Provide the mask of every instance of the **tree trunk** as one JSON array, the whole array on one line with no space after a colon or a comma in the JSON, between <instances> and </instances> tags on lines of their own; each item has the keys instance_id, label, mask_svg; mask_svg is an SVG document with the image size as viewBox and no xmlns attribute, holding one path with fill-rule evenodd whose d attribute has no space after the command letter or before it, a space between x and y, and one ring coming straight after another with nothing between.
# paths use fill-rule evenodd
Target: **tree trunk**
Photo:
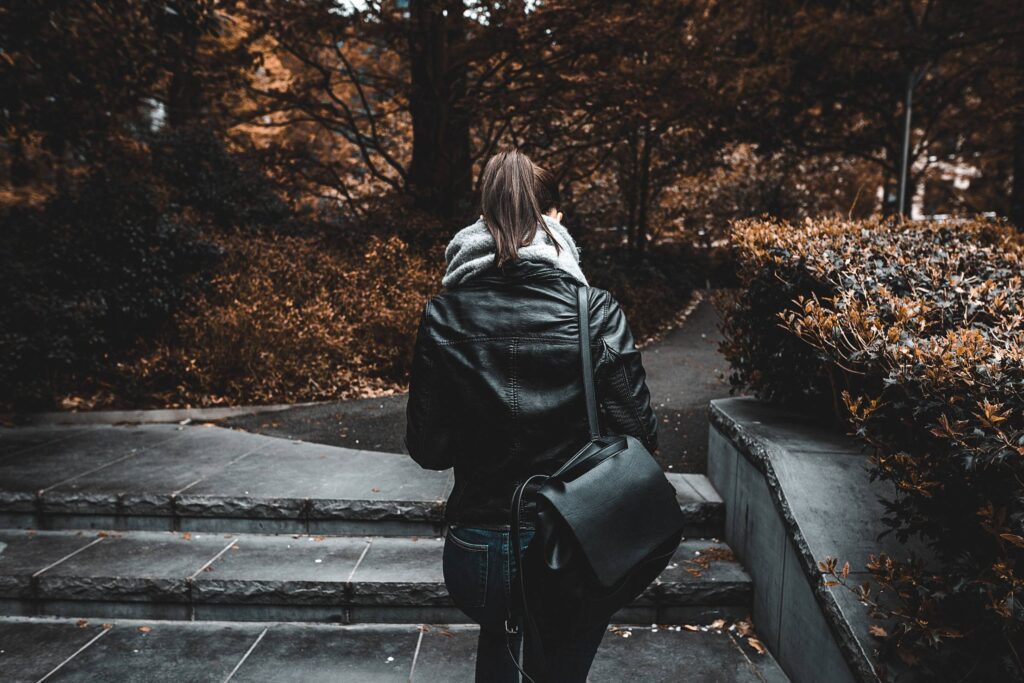
<instances>
[{"instance_id":1,"label":"tree trunk","mask_svg":"<svg viewBox=\"0 0 1024 683\"><path fill-rule=\"evenodd\" d=\"M196 66L200 37L199 23L202 19L200 8L192 10L186 6L178 7L176 27L178 31L178 43L167 94L166 113L166 122L172 128L181 128L197 120L202 112L203 89L200 80L196 73Z\"/></svg>"},{"instance_id":2,"label":"tree trunk","mask_svg":"<svg viewBox=\"0 0 1024 683\"><path fill-rule=\"evenodd\" d=\"M883 216L891 216L899 212L898 202L900 178L900 167L901 151L899 145L887 144L885 148L885 155L887 162L890 158L896 160L891 165L887 163L881 166L882 183L883 193L881 201L881 212ZM898 140L890 140L890 143L894 143Z\"/></svg>"},{"instance_id":3,"label":"tree trunk","mask_svg":"<svg viewBox=\"0 0 1024 683\"><path fill-rule=\"evenodd\" d=\"M639 178L638 182L637 217L632 248L635 254L639 255L644 253L646 249L648 226L649 206L651 198L650 186L651 156L651 140L652 132L645 124L640 136L641 151L638 170Z\"/></svg>"},{"instance_id":4,"label":"tree trunk","mask_svg":"<svg viewBox=\"0 0 1024 683\"><path fill-rule=\"evenodd\" d=\"M625 226L626 238L625 243L628 253L632 253L637 228L639 211L638 172L638 140L635 132L631 131L625 135L625 150L619 159L618 180L620 194L625 204Z\"/></svg>"},{"instance_id":5,"label":"tree trunk","mask_svg":"<svg viewBox=\"0 0 1024 683\"><path fill-rule=\"evenodd\" d=\"M8 162L8 180L13 187L20 188L27 186L32 179L32 171L22 138L19 136L15 136L11 144L11 150Z\"/></svg>"},{"instance_id":6,"label":"tree trunk","mask_svg":"<svg viewBox=\"0 0 1024 683\"><path fill-rule=\"evenodd\" d=\"M409 53L411 77L410 109L413 131L412 159L408 175L408 188L418 206L446 218L467 217L472 198L472 164L470 156L470 115L466 98L467 72L465 64L459 60L459 49L466 39L465 10L462 0L410 0Z\"/></svg>"},{"instance_id":7,"label":"tree trunk","mask_svg":"<svg viewBox=\"0 0 1024 683\"><path fill-rule=\"evenodd\" d=\"M1024 65L1024 41L1018 42L1016 63L1017 87L1015 101L1017 113L1014 118L1013 129L1013 177L1010 201L1010 218L1019 230L1024 231L1024 110Z\"/></svg>"},{"instance_id":8,"label":"tree trunk","mask_svg":"<svg viewBox=\"0 0 1024 683\"><path fill-rule=\"evenodd\" d=\"M624 183L622 189L625 196L626 204L626 245L631 250L634 242L637 222L637 207L636 194L632 175L622 175Z\"/></svg>"}]
</instances>

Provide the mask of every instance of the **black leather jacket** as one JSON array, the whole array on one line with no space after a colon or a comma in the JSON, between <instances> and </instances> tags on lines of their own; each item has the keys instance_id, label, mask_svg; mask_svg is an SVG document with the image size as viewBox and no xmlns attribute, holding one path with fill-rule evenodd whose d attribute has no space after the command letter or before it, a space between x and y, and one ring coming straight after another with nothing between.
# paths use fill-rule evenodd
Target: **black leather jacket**
<instances>
[{"instance_id":1,"label":"black leather jacket","mask_svg":"<svg viewBox=\"0 0 1024 683\"><path fill-rule=\"evenodd\" d=\"M415 346L407 413L406 445L411 456L424 468L440 470L455 466L455 485L446 505L447 522L494 524L508 523L511 496L518 483L533 473L551 473L589 439L579 357L575 280L562 271L543 263L521 259L499 271L495 267L427 301ZM628 434L641 440L652 452L656 447L657 420L653 413L640 355L620 306L606 290L589 288L591 337L602 434Z\"/></svg>"}]
</instances>

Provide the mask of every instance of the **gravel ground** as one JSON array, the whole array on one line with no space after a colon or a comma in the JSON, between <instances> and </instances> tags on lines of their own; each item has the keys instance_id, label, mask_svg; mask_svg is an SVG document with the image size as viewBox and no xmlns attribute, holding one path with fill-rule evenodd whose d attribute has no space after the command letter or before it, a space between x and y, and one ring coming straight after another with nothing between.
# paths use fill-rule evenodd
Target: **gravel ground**
<instances>
[{"instance_id":1,"label":"gravel ground","mask_svg":"<svg viewBox=\"0 0 1024 683\"><path fill-rule=\"evenodd\" d=\"M706 468L707 421L706 407L709 400L730 395L728 384L724 377L728 367L716 348L721 336L717 328L718 316L706 295L683 325L670 333L661 341L644 349L643 356L653 403L659 419L660 447L658 457L664 468L679 472L704 472ZM404 442L406 396L399 395L294 408L270 414L242 416L221 421L222 425L275 436L374 451L405 452Z\"/></svg>"}]
</instances>

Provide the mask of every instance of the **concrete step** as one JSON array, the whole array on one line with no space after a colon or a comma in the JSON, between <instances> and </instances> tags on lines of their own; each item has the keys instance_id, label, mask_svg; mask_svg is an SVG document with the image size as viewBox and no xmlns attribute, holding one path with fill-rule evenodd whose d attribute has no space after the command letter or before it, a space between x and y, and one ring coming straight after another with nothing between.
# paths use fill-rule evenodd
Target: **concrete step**
<instances>
[{"instance_id":1,"label":"concrete step","mask_svg":"<svg viewBox=\"0 0 1024 683\"><path fill-rule=\"evenodd\" d=\"M249 533L359 534L378 535L435 535L440 532L444 503L453 483L452 472L424 471L406 455L355 450L288 440L217 427L154 424L130 426L0 428L0 528L152 530ZM688 522L687 535L716 536L722 533L724 515L723 503L703 475L670 474Z\"/></svg>"},{"instance_id":2,"label":"concrete step","mask_svg":"<svg viewBox=\"0 0 1024 683\"><path fill-rule=\"evenodd\" d=\"M7 615L202 620L315 621L341 623L464 622L467 618L452 605L444 585L442 570L443 539L435 537L334 537L294 535L177 533L173 532L91 532L0 530L0 612ZM690 623L746 616L752 599L751 579L724 544L712 540L687 539L662 575L634 604L622 610L616 619L625 623Z\"/></svg>"},{"instance_id":3,"label":"concrete step","mask_svg":"<svg viewBox=\"0 0 1024 683\"><path fill-rule=\"evenodd\" d=\"M118 681L122 683L160 683L166 681L204 683L302 681L306 683L345 681L373 683L381 682L454 683L474 681L476 627L415 624L345 626L277 623L153 622L118 620L113 622L0 618L0 680L12 683L47 681ZM656 683L685 680L725 683L783 683L788 680L769 654L759 654L730 628L691 632L683 629L613 627L602 641L589 676L594 683L634 680Z\"/></svg>"}]
</instances>

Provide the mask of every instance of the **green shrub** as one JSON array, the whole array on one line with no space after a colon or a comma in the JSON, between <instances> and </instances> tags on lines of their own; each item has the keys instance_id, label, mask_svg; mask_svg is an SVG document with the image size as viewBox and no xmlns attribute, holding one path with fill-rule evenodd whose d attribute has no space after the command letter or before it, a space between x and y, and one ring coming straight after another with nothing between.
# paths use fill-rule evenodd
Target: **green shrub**
<instances>
[{"instance_id":1,"label":"green shrub","mask_svg":"<svg viewBox=\"0 0 1024 683\"><path fill-rule=\"evenodd\" d=\"M768 399L833 406L837 416L872 447L871 474L894 485L884 522L902 541L915 536L926 542L933 557L872 557L867 564L875 585L856 588L875 615L893 619L888 631L878 630L883 654L911 664L929 680L1016 680L1024 677L1024 611L1020 603L1024 549L1024 241L1005 224L977 220L937 223L825 220L798 224L749 220L736 224L734 236L742 289L726 308L723 350L733 365L733 383Z\"/></svg>"}]
</instances>

